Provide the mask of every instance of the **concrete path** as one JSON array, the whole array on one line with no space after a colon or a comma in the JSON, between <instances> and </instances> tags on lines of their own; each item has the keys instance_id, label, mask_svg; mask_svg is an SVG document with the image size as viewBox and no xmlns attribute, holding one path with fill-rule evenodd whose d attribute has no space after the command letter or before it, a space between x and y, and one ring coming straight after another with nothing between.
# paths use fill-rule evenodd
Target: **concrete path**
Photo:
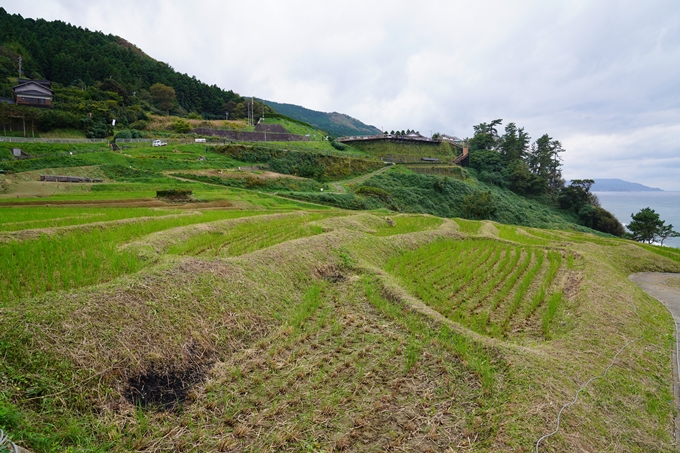
<instances>
[{"instance_id":1,"label":"concrete path","mask_svg":"<svg viewBox=\"0 0 680 453\"><path fill-rule=\"evenodd\" d=\"M676 409L680 414L680 386L679 375L680 365L678 332L680 328L680 274L674 273L636 273L628 277L632 281L648 294L661 302L671 313L673 317L675 325L675 347L673 353L673 392L675 397ZM675 437L676 441L680 441L680 417L675 417Z\"/></svg>"}]
</instances>

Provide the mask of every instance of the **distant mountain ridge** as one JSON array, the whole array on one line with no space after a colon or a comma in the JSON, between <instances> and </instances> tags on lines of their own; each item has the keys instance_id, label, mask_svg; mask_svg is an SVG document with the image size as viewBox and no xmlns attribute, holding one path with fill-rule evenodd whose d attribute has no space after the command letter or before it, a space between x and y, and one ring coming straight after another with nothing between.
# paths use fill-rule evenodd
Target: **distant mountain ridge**
<instances>
[{"instance_id":1,"label":"distant mountain ridge","mask_svg":"<svg viewBox=\"0 0 680 453\"><path fill-rule=\"evenodd\" d=\"M271 107L281 114L297 120L303 121L310 124L315 127L328 133L333 136L374 135L382 133L381 130L371 125L367 125L358 120L347 115L335 112L329 113L312 110L298 105L281 103L265 100L265 104Z\"/></svg>"},{"instance_id":2,"label":"distant mountain ridge","mask_svg":"<svg viewBox=\"0 0 680 453\"><path fill-rule=\"evenodd\" d=\"M653 188L637 183L630 182L619 179L595 179L591 190L594 192L633 192L654 191L656 192L664 190L657 188Z\"/></svg>"}]
</instances>

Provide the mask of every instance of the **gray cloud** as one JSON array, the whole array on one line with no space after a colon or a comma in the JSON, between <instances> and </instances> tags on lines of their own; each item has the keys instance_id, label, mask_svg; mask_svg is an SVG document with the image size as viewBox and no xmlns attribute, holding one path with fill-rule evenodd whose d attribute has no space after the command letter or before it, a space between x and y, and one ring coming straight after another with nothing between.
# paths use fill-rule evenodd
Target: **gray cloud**
<instances>
[{"instance_id":1,"label":"gray cloud","mask_svg":"<svg viewBox=\"0 0 680 453\"><path fill-rule=\"evenodd\" d=\"M323 111L339 111L386 129L417 129L424 133L439 131L462 136L472 135L472 125L499 117L525 127L535 139L546 132L565 145L564 169L565 177L615 177L680 191L680 129L680 11L675 0L569 0L558 2L506 0L458 1L348 1L332 4L307 0L243 2L208 0L185 2L177 0L138 2L123 0L115 2L68 0L4 1L7 12L62 21L124 37L155 58L204 81L244 94L297 104Z\"/></svg>"}]
</instances>

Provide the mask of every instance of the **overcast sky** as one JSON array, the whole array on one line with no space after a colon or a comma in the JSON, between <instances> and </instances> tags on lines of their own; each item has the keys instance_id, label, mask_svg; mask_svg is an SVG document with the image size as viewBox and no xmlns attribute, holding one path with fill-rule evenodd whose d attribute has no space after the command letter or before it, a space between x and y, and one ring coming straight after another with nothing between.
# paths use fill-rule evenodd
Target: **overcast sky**
<instances>
[{"instance_id":1,"label":"overcast sky","mask_svg":"<svg viewBox=\"0 0 680 453\"><path fill-rule=\"evenodd\" d=\"M168 63L175 69L239 94L299 105L316 110L344 113L385 130L417 129L425 135L440 132L461 137L472 136L472 125L499 118L525 128L534 140L546 132L564 144L564 178L618 178L680 192L680 0L535 0L399 1L345 0L341 2L266 0L250 1L212 0L30 0L2 0L5 10L27 17L57 20L126 38L154 58Z\"/></svg>"}]
</instances>

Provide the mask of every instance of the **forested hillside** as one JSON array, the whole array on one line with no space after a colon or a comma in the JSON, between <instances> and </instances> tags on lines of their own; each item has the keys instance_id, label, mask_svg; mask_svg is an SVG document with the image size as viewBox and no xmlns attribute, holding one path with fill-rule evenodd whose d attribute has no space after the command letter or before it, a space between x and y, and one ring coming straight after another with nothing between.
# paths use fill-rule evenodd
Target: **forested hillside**
<instances>
[{"instance_id":1,"label":"forested hillside","mask_svg":"<svg viewBox=\"0 0 680 453\"><path fill-rule=\"evenodd\" d=\"M625 231L623 227L613 215L600 206L596 195L590 191L594 181L589 179L579 180L572 180L570 185L566 185L561 172L562 162L561 155L565 151L560 141L555 139L546 133L532 143L528 132L511 121L504 128L504 134L500 135L498 129L502 124L502 118L474 126L474 136L469 141L469 166L480 181L513 191L517 194L534 199L541 199L547 204L554 205L571 215L575 215L582 225L621 237Z\"/></svg>"},{"instance_id":2,"label":"forested hillside","mask_svg":"<svg viewBox=\"0 0 680 453\"><path fill-rule=\"evenodd\" d=\"M379 129L373 126L367 125L358 120L346 115L335 112L331 113L319 112L296 105L265 101L266 105L273 107L278 112L289 117L308 123L317 128L325 131L336 137L344 136L363 135L373 135L383 133Z\"/></svg>"},{"instance_id":3,"label":"forested hillside","mask_svg":"<svg viewBox=\"0 0 680 453\"><path fill-rule=\"evenodd\" d=\"M188 75L177 72L168 64L154 60L134 45L119 37L91 31L59 21L36 20L9 13L0 7L0 96L11 97L14 78L19 75L18 60L22 56L22 77L34 79L47 79L58 84L56 89L69 87L85 91L100 87L104 93L89 92L89 98L106 98L106 92L114 92L120 95L122 103L127 106L151 99L150 92L152 86L159 83L173 88L175 95L170 110L179 113L196 112L207 119L224 117L227 111L233 119L246 117L245 99L230 90L226 91L215 85L208 85ZM100 85L109 79L107 87ZM98 100L120 100L111 98Z\"/></svg>"}]
</instances>

